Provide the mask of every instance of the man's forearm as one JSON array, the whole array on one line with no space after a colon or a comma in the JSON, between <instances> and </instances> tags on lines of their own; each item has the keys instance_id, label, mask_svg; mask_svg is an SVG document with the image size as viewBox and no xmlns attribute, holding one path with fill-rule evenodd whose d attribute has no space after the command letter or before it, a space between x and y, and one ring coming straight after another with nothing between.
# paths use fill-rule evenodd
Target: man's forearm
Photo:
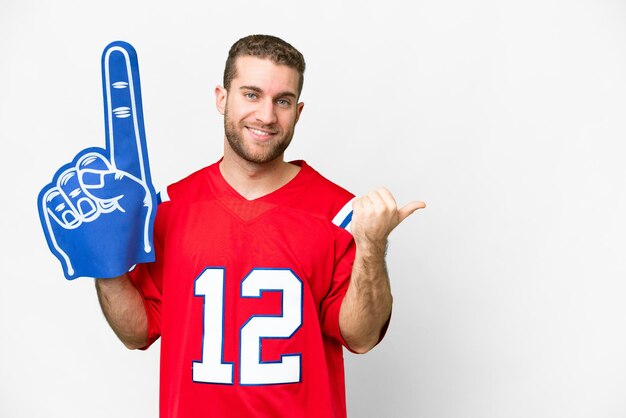
<instances>
[{"instance_id":1,"label":"man's forearm","mask_svg":"<svg viewBox=\"0 0 626 418\"><path fill-rule=\"evenodd\" d=\"M342 304L339 322L343 338L350 348L357 353L364 353L370 350L379 342L382 329L391 314L392 300L390 285L385 262L385 245L381 248L361 248L357 248L350 284Z\"/></svg>"},{"instance_id":2,"label":"man's forearm","mask_svg":"<svg viewBox=\"0 0 626 418\"><path fill-rule=\"evenodd\" d=\"M109 324L115 333L128 349L137 349L145 347L148 341L148 326L147 317L142 297L141 296L126 274L116 278L110 279L96 279L96 287L98 298L103 312Z\"/></svg>"},{"instance_id":3,"label":"man's forearm","mask_svg":"<svg viewBox=\"0 0 626 418\"><path fill-rule=\"evenodd\" d=\"M392 230L416 210L426 207L422 201L412 202L399 209L390 191L384 188L380 188L353 200L353 212L351 230L356 247L356 254L350 283L341 308L339 322L341 332L345 341L352 350L359 353L367 352L378 343L382 329L391 314L392 300L389 279L386 269L385 258L388 237Z\"/></svg>"}]
</instances>

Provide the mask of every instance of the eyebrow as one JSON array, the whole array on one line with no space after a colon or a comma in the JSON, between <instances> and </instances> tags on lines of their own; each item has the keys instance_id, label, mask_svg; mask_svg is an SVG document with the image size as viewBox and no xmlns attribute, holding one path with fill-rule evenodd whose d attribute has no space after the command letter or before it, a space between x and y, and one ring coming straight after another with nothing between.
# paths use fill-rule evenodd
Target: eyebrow
<instances>
[{"instance_id":1,"label":"eyebrow","mask_svg":"<svg viewBox=\"0 0 626 418\"><path fill-rule=\"evenodd\" d=\"M241 85L240 90L250 90L259 93L263 93L262 89L256 86L242 86ZM296 94L290 91L285 91L280 93L275 97L291 97L295 99L297 98Z\"/></svg>"}]
</instances>

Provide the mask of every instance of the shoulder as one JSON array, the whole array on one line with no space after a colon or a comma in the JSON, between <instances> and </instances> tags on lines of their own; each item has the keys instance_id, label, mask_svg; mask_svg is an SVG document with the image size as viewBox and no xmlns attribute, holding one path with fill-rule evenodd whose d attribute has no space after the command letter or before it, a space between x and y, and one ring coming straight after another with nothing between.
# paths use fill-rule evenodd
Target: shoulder
<instances>
[{"instance_id":1,"label":"shoulder","mask_svg":"<svg viewBox=\"0 0 626 418\"><path fill-rule=\"evenodd\" d=\"M171 184L159 192L159 203L184 200L197 200L206 195L207 188L208 188L210 179L217 163L211 165L198 170L184 178L176 182Z\"/></svg>"},{"instance_id":2,"label":"shoulder","mask_svg":"<svg viewBox=\"0 0 626 418\"><path fill-rule=\"evenodd\" d=\"M199 170L176 182L171 184L158 192L158 204L155 222L155 235L160 236L165 233L171 220L179 213L178 209L183 208L198 201L205 200L210 196L210 179L215 163Z\"/></svg>"},{"instance_id":3,"label":"shoulder","mask_svg":"<svg viewBox=\"0 0 626 418\"><path fill-rule=\"evenodd\" d=\"M306 205L307 211L314 212L319 216L329 220L337 226L349 230L349 225L352 215L352 200L356 197L352 193L328 179L318 172L304 161L296 162L301 165L304 177L306 178L306 193L303 194L303 199L299 204Z\"/></svg>"}]
</instances>

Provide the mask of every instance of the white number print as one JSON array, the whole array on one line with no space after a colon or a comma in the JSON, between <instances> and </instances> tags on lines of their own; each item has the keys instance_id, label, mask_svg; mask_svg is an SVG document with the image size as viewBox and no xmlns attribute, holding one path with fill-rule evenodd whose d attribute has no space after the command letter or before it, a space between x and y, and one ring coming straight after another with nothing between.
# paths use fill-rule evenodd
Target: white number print
<instances>
[{"instance_id":1,"label":"white number print","mask_svg":"<svg viewBox=\"0 0 626 418\"><path fill-rule=\"evenodd\" d=\"M301 380L301 354L290 353L281 355L280 361L263 362L261 352L262 338L289 338L302 326L302 282L290 269L262 269L258 268L251 271L241 284L241 298L260 298L264 291L278 291L282 293L282 315L253 315L242 327L240 333L240 385L265 385L295 383ZM196 382L222 384L234 384L234 364L224 362L223 355L224 300L226 300L224 292L225 272L223 268L207 268L195 281L195 295L204 297L202 361L193 361L193 380Z\"/></svg>"},{"instance_id":2,"label":"white number print","mask_svg":"<svg viewBox=\"0 0 626 418\"><path fill-rule=\"evenodd\" d=\"M234 374L233 363L223 363L223 327L224 305L224 268L208 268L195 280L195 296L204 296L203 315L203 337L202 362L194 362L192 367L193 381L197 382L227 384L233 384Z\"/></svg>"}]
</instances>

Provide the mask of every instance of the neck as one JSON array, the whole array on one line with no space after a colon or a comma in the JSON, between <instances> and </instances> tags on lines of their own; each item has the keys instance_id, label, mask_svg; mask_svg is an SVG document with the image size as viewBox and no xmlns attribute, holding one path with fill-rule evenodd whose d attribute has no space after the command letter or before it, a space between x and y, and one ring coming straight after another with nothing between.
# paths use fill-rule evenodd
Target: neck
<instances>
[{"instance_id":1,"label":"neck","mask_svg":"<svg viewBox=\"0 0 626 418\"><path fill-rule=\"evenodd\" d=\"M219 166L222 175L229 185L235 189L239 194L248 200L253 200L269 194L285 185L295 177L301 168L298 166L285 162L282 155L272 161L265 163L252 163L241 158L232 151L229 147L225 147L224 157Z\"/></svg>"}]
</instances>

